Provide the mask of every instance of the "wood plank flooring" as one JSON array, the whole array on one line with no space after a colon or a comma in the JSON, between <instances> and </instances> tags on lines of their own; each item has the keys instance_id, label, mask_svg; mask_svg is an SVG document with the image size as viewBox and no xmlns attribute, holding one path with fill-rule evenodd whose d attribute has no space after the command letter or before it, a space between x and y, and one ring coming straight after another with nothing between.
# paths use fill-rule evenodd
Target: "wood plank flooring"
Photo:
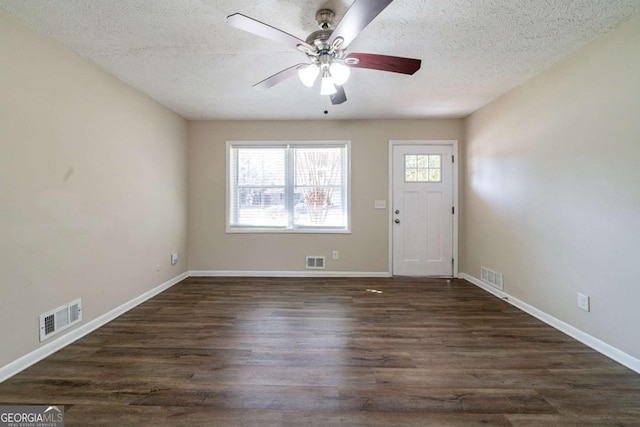
<instances>
[{"instance_id":1,"label":"wood plank flooring","mask_svg":"<svg viewBox=\"0 0 640 427\"><path fill-rule=\"evenodd\" d=\"M66 425L145 426L305 426L458 426L481 425L512 426L640 426L640 376L491 295L462 280L407 279L189 278L0 385L1 404L64 404Z\"/></svg>"}]
</instances>

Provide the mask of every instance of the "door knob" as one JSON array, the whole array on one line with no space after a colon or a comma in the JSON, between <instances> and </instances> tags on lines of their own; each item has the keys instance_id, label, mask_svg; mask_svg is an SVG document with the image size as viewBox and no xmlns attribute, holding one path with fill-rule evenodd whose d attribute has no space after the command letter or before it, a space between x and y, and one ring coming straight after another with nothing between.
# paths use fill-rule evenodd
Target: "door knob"
<instances>
[{"instance_id":1,"label":"door knob","mask_svg":"<svg viewBox=\"0 0 640 427\"><path fill-rule=\"evenodd\" d=\"M399 219L395 219L394 223L395 222L397 224L401 223L400 222L400 220Z\"/></svg>"},{"instance_id":2,"label":"door knob","mask_svg":"<svg viewBox=\"0 0 640 427\"><path fill-rule=\"evenodd\" d=\"M395 210L395 214L399 214L401 212L399 210Z\"/></svg>"}]
</instances>

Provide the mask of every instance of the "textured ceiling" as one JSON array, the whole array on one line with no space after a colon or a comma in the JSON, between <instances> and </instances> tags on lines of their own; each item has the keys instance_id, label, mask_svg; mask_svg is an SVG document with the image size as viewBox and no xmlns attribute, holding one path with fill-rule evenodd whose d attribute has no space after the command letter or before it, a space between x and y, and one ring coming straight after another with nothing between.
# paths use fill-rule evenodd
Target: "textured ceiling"
<instances>
[{"instance_id":1,"label":"textured ceiling","mask_svg":"<svg viewBox=\"0 0 640 427\"><path fill-rule=\"evenodd\" d=\"M334 9L339 20L353 1L347 0L0 0L0 7L37 30L56 39L84 57L188 119L315 119L325 116L332 119L463 117L627 20L640 11L640 0L394 0L349 46L348 52L362 52L419 58L423 60L422 69L412 76L355 68L344 87L348 98L346 103L334 106L314 88L306 88L294 77L264 92L256 91L252 85L289 66L306 61L304 54L226 25L226 16L238 12L281 29L302 39L317 28L314 17L317 10L326 6Z\"/></svg>"}]
</instances>

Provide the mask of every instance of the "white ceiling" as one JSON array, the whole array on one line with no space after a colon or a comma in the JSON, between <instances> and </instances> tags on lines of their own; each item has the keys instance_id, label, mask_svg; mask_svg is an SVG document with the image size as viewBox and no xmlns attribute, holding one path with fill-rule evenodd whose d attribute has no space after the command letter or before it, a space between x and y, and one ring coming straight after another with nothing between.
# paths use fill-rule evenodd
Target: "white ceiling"
<instances>
[{"instance_id":1,"label":"white ceiling","mask_svg":"<svg viewBox=\"0 0 640 427\"><path fill-rule=\"evenodd\" d=\"M627 20L640 11L640 0L395 0L371 23L349 47L348 51L422 58L422 69L412 76L355 68L344 87L349 100L344 104L332 106L328 98L319 95L318 88L306 88L294 77L264 92L256 91L252 85L289 66L305 61L306 55L273 42L228 26L226 16L238 12L283 30L302 39L316 29L315 12L324 6L334 9L339 19L351 4L351 0L1 0L0 7L37 30L58 40L79 54L188 119L317 119L325 116L334 119L454 117L465 116Z\"/></svg>"}]
</instances>

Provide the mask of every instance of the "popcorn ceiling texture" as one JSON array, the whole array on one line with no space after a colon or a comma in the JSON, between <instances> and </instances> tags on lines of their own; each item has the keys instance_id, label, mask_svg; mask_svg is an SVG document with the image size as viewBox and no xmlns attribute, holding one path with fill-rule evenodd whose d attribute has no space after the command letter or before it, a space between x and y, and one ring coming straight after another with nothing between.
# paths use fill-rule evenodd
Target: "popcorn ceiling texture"
<instances>
[{"instance_id":1,"label":"popcorn ceiling texture","mask_svg":"<svg viewBox=\"0 0 640 427\"><path fill-rule=\"evenodd\" d=\"M319 95L319 88L307 89L295 77L263 93L250 86L279 71L306 60L304 55L273 42L227 26L225 17L238 11L303 39L316 28L314 12L323 7L333 7L339 20L352 2L347 0L270 0L0 0L0 8L44 34L48 35L188 119L311 119L325 117L322 113L327 108L331 119L452 117L463 117L629 19L640 11L640 0L396 0L381 13L350 46L348 51L415 57L423 60L422 70L411 76L355 68L345 86L348 102L332 107L328 98Z\"/></svg>"}]
</instances>

